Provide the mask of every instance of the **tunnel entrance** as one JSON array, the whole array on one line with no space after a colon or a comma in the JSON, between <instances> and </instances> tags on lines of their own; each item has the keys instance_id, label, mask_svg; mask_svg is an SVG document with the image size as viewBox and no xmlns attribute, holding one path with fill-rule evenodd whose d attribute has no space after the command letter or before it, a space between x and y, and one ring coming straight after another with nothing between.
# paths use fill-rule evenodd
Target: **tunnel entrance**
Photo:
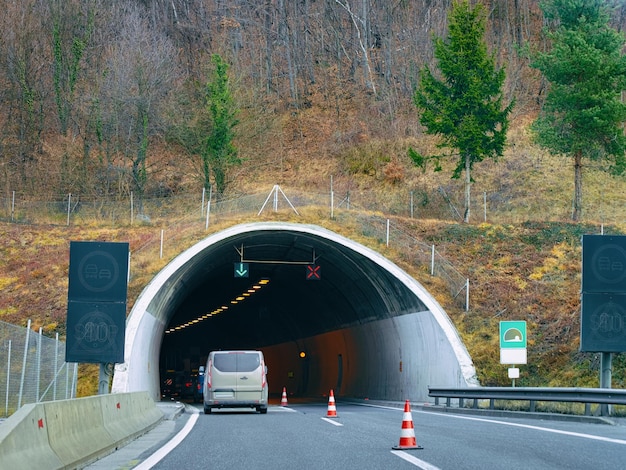
<instances>
[{"instance_id":1,"label":"tunnel entrance","mask_svg":"<svg viewBox=\"0 0 626 470\"><path fill-rule=\"evenodd\" d=\"M468 354L446 314L428 292L405 272L377 253L357 243L317 226L285 223L256 223L236 226L208 237L180 255L154 278L135 304L128 321L124 363L116 366L113 391L149 390L155 399L160 396L163 378L170 372L189 377L205 361L209 351L217 349L260 349L265 352L271 394L279 394L284 386L293 394L320 395L333 388L336 395L389 399L427 399L427 385L461 386L475 381L475 372Z\"/></svg>"}]
</instances>

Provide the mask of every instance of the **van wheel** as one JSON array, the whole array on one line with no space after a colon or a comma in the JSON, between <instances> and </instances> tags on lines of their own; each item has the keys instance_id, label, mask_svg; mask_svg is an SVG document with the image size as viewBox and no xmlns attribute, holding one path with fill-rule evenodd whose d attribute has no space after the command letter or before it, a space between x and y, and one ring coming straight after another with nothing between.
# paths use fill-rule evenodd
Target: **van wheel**
<instances>
[{"instance_id":1,"label":"van wheel","mask_svg":"<svg viewBox=\"0 0 626 470\"><path fill-rule=\"evenodd\" d=\"M211 407L204 406L204 413L207 414L211 414Z\"/></svg>"},{"instance_id":2,"label":"van wheel","mask_svg":"<svg viewBox=\"0 0 626 470\"><path fill-rule=\"evenodd\" d=\"M268 407L259 407L258 406L257 411L262 414L267 414L268 409L266 408Z\"/></svg>"}]
</instances>

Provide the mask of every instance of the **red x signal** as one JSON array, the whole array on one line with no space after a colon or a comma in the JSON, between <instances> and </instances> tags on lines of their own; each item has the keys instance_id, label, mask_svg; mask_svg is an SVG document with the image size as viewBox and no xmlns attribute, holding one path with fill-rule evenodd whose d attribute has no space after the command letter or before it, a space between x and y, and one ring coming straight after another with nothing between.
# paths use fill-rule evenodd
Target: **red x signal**
<instances>
[{"instance_id":1,"label":"red x signal","mask_svg":"<svg viewBox=\"0 0 626 470\"><path fill-rule=\"evenodd\" d=\"M321 266L317 265L307 265L306 268L306 280L321 280Z\"/></svg>"}]
</instances>

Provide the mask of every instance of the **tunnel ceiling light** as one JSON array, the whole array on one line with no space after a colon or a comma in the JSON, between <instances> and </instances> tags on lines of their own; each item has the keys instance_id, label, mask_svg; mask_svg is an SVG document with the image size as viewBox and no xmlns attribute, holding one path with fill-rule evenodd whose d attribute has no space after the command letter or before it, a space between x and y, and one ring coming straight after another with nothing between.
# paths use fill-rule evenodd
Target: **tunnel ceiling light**
<instances>
[{"instance_id":1,"label":"tunnel ceiling light","mask_svg":"<svg viewBox=\"0 0 626 470\"><path fill-rule=\"evenodd\" d=\"M229 309L229 305L222 305L209 313L199 316L195 319L191 320L186 323L168 329L164 333L172 333L174 332L196 324L204 320L214 316ZM262 279L258 281L258 283L254 284L245 292L238 296L234 300L230 300L230 304L235 305L249 297L271 281L268 279Z\"/></svg>"}]
</instances>

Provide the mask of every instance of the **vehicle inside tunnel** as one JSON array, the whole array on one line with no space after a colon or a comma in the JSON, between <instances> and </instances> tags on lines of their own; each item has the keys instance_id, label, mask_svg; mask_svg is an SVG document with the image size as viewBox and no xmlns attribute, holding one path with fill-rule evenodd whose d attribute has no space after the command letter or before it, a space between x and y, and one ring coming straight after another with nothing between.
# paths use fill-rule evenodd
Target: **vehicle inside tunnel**
<instances>
[{"instance_id":1,"label":"vehicle inside tunnel","mask_svg":"<svg viewBox=\"0 0 626 470\"><path fill-rule=\"evenodd\" d=\"M153 280L136 303L128 320L125 363L115 367L114 390L147 389L157 396L181 391L164 390L164 380L177 375L183 383L195 375L211 350L260 349L265 353L271 395L277 395L285 386L291 395L320 396L332 389L336 395L398 399L423 397L431 381L448 384L466 383L472 380L473 366L449 319L430 295L410 276L377 253L337 234L315 226L281 223L262 223L237 226L209 237L180 255ZM158 361L158 368L150 367ZM144 368L136 369L143 362Z\"/></svg>"}]
</instances>

